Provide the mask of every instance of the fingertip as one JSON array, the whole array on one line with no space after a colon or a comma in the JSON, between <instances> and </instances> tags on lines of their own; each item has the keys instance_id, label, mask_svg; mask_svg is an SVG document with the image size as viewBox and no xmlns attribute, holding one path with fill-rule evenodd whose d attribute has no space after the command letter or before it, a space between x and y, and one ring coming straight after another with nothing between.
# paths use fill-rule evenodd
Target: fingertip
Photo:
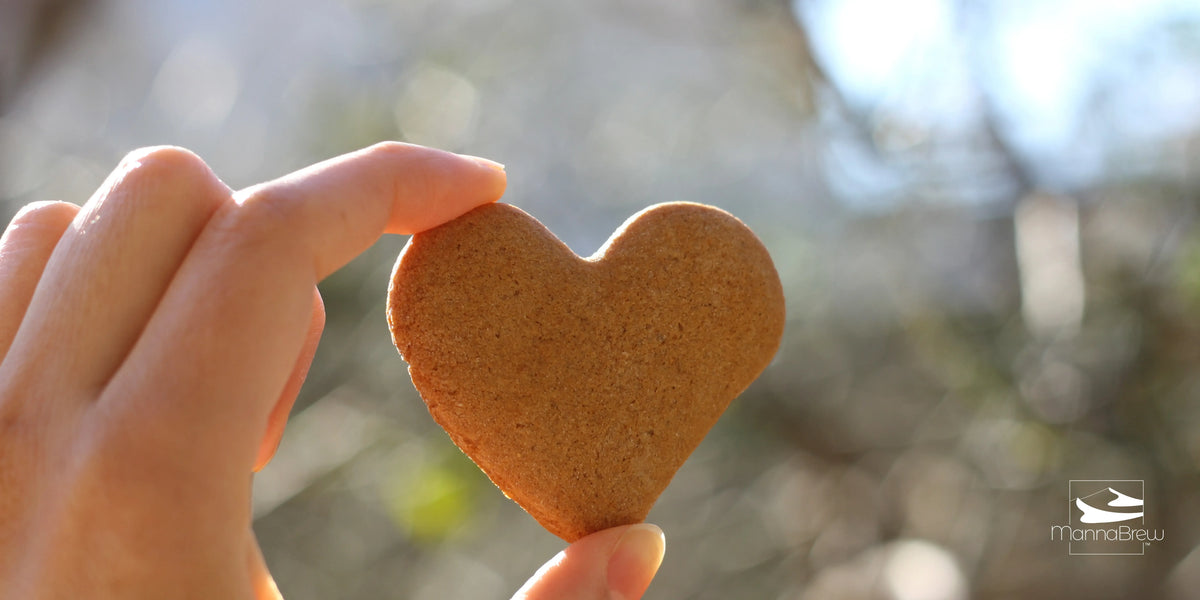
<instances>
[{"instance_id":1,"label":"fingertip","mask_svg":"<svg viewBox=\"0 0 1200 600\"><path fill-rule=\"evenodd\" d=\"M641 597L652 581L660 566L665 554L665 535L657 525L643 523L630 526L619 539L608 562L607 579L612 600L635 600Z\"/></svg>"},{"instance_id":2,"label":"fingertip","mask_svg":"<svg viewBox=\"0 0 1200 600\"><path fill-rule=\"evenodd\" d=\"M14 216L7 227L0 236L0 256L7 257L14 254L23 254L32 252L43 259L48 259L49 255L80 210L79 206L70 203L57 201L40 201L25 205Z\"/></svg>"},{"instance_id":3,"label":"fingertip","mask_svg":"<svg viewBox=\"0 0 1200 600\"><path fill-rule=\"evenodd\" d=\"M594 533L577 540L544 565L514 596L514 600L547 600L565 598L596 600L637 600L641 598L659 568L665 552L665 538L661 529L648 523L615 527Z\"/></svg>"},{"instance_id":4,"label":"fingertip","mask_svg":"<svg viewBox=\"0 0 1200 600\"><path fill-rule=\"evenodd\" d=\"M507 183L505 166L500 163L476 156L456 154L440 150L398 143L386 143L372 147L369 151L382 153L397 161L395 173L400 177L395 195L396 201L385 232L399 234L412 234L430 229L455 218L479 206L494 202L504 195Z\"/></svg>"},{"instance_id":5,"label":"fingertip","mask_svg":"<svg viewBox=\"0 0 1200 600\"><path fill-rule=\"evenodd\" d=\"M465 155L459 155L474 162L477 170L482 171L479 177L484 182L481 186L482 193L479 197L479 202L470 207L473 208L480 205L494 202L498 200L504 195L507 185L507 172L504 164L481 157Z\"/></svg>"},{"instance_id":6,"label":"fingertip","mask_svg":"<svg viewBox=\"0 0 1200 600\"><path fill-rule=\"evenodd\" d=\"M61 201L36 201L28 204L19 209L10 222L9 229L14 230L19 227L36 226L42 226L57 230L65 229L79 211L80 207L72 203Z\"/></svg>"},{"instance_id":7,"label":"fingertip","mask_svg":"<svg viewBox=\"0 0 1200 600\"><path fill-rule=\"evenodd\" d=\"M506 168L504 164L485 158L471 155L459 154L460 157L470 160L487 169L497 171L502 175L506 175Z\"/></svg>"},{"instance_id":8,"label":"fingertip","mask_svg":"<svg viewBox=\"0 0 1200 600\"><path fill-rule=\"evenodd\" d=\"M0 360L5 356L27 311L37 286L57 245L81 208L71 203L55 201L29 203L19 211L0 235Z\"/></svg>"}]
</instances>

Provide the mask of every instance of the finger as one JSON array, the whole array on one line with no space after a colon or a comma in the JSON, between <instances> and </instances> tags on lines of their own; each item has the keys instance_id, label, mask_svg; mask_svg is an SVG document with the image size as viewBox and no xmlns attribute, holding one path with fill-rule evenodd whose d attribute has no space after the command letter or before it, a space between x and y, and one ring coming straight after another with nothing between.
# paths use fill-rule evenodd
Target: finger
<instances>
[{"instance_id":1,"label":"finger","mask_svg":"<svg viewBox=\"0 0 1200 600\"><path fill-rule=\"evenodd\" d=\"M385 231L410 231L444 222L478 205L498 199L504 188L504 175L498 169L449 153L398 144L383 144L321 163L283 178L236 194L236 203L223 207L197 240L134 350L106 393L124 411L185 436L198 460L210 461L215 477L237 476L253 467L270 412L300 357L312 317L311 290L317 281L372 244ZM145 400L157 397L171 398L169 402Z\"/></svg>"},{"instance_id":2,"label":"finger","mask_svg":"<svg viewBox=\"0 0 1200 600\"><path fill-rule=\"evenodd\" d=\"M231 193L196 155L179 148L161 147L138 150L128 155L75 217L72 227L66 231L46 268L13 348L30 357L29 364L55 364L72 376L63 382L78 390L99 391L127 355L199 232L220 204L229 200ZM71 343L49 344L45 340L67 340ZM93 397L90 393L75 396Z\"/></svg>"},{"instance_id":3,"label":"finger","mask_svg":"<svg viewBox=\"0 0 1200 600\"><path fill-rule=\"evenodd\" d=\"M63 234L79 210L78 206L64 202L38 202L26 206L16 215L0 238L0 361L1 363L23 319L47 262Z\"/></svg>"},{"instance_id":4,"label":"finger","mask_svg":"<svg viewBox=\"0 0 1200 600\"><path fill-rule=\"evenodd\" d=\"M323 303L318 289L314 288L312 315L307 336L299 359L294 367L282 393L268 417L267 430L260 444L254 468L255 473L260 470L271 460L279 445L290 413L313 360L325 323L325 312Z\"/></svg>"},{"instance_id":5,"label":"finger","mask_svg":"<svg viewBox=\"0 0 1200 600\"><path fill-rule=\"evenodd\" d=\"M282 596L279 591L277 586L266 565L259 545L252 531L248 534L249 538L247 546L247 562L254 600L282 600Z\"/></svg>"},{"instance_id":6,"label":"finger","mask_svg":"<svg viewBox=\"0 0 1200 600\"><path fill-rule=\"evenodd\" d=\"M514 596L514 600L551 600L565 598L584 600L637 600L641 598L660 566L665 550L665 539L660 528L646 523L603 530L580 539L545 564Z\"/></svg>"},{"instance_id":7,"label":"finger","mask_svg":"<svg viewBox=\"0 0 1200 600\"><path fill-rule=\"evenodd\" d=\"M412 145L388 142L326 161L276 180L237 192L238 209L228 211L234 236L255 240L263 236L280 245L292 242L305 246L306 254L295 257L297 264L309 259L318 282L366 249L384 233L410 234L437 226L482 204L495 201L503 194L506 180L502 165L490 161Z\"/></svg>"}]
</instances>

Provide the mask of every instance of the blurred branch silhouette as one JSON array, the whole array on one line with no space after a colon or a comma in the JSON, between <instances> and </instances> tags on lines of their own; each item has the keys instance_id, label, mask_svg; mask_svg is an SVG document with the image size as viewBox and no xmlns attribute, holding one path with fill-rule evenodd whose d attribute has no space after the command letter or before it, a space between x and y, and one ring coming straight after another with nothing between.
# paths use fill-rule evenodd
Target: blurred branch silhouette
<instances>
[{"instance_id":1,"label":"blurred branch silhouette","mask_svg":"<svg viewBox=\"0 0 1200 600\"><path fill-rule=\"evenodd\" d=\"M0 5L0 111L10 101L13 94L46 62L56 49L79 24L93 0L8 0Z\"/></svg>"}]
</instances>

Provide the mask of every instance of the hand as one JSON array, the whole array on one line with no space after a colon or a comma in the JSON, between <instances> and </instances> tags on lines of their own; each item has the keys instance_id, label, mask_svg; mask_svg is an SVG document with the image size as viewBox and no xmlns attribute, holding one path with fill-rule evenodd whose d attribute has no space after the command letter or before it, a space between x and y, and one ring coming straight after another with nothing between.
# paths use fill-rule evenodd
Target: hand
<instances>
[{"instance_id":1,"label":"hand","mask_svg":"<svg viewBox=\"0 0 1200 600\"><path fill-rule=\"evenodd\" d=\"M652 580L663 558L665 543L662 531L655 525L640 524L616 527L595 533L578 540L548 562L518 591L512 600L639 600Z\"/></svg>"},{"instance_id":2,"label":"hand","mask_svg":"<svg viewBox=\"0 0 1200 600\"><path fill-rule=\"evenodd\" d=\"M250 474L271 458L323 327L325 313L315 284L372 244L383 233L411 233L432 227L503 194L505 175L495 163L389 142L327 161L268 183L234 193L217 179L199 158L179 148L146 149L130 154L83 207L61 202L32 204L18 214L0 239L0 582L0 598L278 597L250 527ZM595 579L580 579L573 589L563 578L581 563L569 557L608 552L615 540L612 530L579 541L557 567L546 569L528 591L530 599L543 589L563 590L555 597L596 597ZM607 576L628 583L630 569L617 551Z\"/></svg>"}]
</instances>

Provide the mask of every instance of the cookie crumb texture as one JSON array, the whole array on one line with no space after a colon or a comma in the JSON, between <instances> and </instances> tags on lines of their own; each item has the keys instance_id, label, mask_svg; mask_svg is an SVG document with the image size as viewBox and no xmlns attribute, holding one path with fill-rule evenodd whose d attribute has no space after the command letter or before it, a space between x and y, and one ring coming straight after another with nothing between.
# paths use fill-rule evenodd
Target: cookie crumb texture
<instances>
[{"instance_id":1,"label":"cookie crumb texture","mask_svg":"<svg viewBox=\"0 0 1200 600\"><path fill-rule=\"evenodd\" d=\"M412 237L396 263L389 291L388 318L393 340L432 416L498 487L550 531L569 542L601 529L642 521L672 477L730 403L767 366L779 346L785 321L782 287L766 248L746 226L725 211L689 202L655 205L630 218L593 257L580 258L531 216L508 204L485 205L451 222Z\"/></svg>"}]
</instances>

